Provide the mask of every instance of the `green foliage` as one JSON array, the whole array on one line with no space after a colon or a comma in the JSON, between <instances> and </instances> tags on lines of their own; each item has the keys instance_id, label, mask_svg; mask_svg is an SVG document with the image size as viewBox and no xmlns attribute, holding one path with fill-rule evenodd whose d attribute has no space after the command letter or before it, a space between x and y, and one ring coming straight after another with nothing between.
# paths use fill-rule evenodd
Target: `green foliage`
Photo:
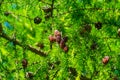
<instances>
[{"instance_id":1,"label":"green foliage","mask_svg":"<svg viewBox=\"0 0 120 80\"><path fill-rule=\"evenodd\" d=\"M0 80L18 80L16 79L25 80L29 79L38 80L114 80L115 78L120 79L120 41L120 37L117 32L120 27L120 0L0 0L0 24L1 22L0 28L2 27L2 33L0 29L0 45L1 45L0 52ZM61 32L62 37L68 36L68 40L66 43L69 49L67 52L60 48L59 43L56 42L52 43L49 40L49 36L54 34L55 29ZM105 55L110 57L109 61L105 65L102 61ZM26 68L23 68L22 63L23 58L24 59L28 60L28 64ZM97 22L101 22L102 24L100 29L96 28L95 25ZM42 48L35 46L39 43L43 43L44 47ZM37 17L40 17L37 23L33 20ZM45 12L44 8L52 8ZM41 56L42 52L46 54L46 56Z\"/></svg>"}]
</instances>

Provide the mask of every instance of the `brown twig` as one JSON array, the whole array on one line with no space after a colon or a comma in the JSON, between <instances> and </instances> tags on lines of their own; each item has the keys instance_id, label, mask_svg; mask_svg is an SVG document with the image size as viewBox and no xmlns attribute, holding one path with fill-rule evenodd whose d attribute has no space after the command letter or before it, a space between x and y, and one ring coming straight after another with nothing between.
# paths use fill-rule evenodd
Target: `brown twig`
<instances>
[{"instance_id":1,"label":"brown twig","mask_svg":"<svg viewBox=\"0 0 120 80\"><path fill-rule=\"evenodd\" d=\"M51 28L52 30L53 24L53 14L54 4L54 0L52 0L51 9L51 15L52 19ZM52 43L50 41L50 49L52 49Z\"/></svg>"},{"instance_id":2,"label":"brown twig","mask_svg":"<svg viewBox=\"0 0 120 80\"><path fill-rule=\"evenodd\" d=\"M27 49L37 54L37 55L44 56L44 57L47 56L47 53L41 52L43 51L37 50L38 49L31 47L33 46L28 45L24 45L18 40L17 39L15 40L11 38L4 33L3 32L0 36L5 39L12 42L17 45L18 45L23 48L26 47L26 49Z\"/></svg>"},{"instance_id":3,"label":"brown twig","mask_svg":"<svg viewBox=\"0 0 120 80\"><path fill-rule=\"evenodd\" d=\"M53 16L53 12L54 4L54 0L52 0L51 9L52 7L51 16L52 18Z\"/></svg>"}]
</instances>

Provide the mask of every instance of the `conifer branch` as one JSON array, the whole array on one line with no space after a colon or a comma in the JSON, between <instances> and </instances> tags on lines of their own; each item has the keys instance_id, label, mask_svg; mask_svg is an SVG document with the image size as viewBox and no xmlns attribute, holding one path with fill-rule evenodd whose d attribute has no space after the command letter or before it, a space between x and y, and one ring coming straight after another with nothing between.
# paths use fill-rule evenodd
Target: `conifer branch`
<instances>
[{"instance_id":1,"label":"conifer branch","mask_svg":"<svg viewBox=\"0 0 120 80\"><path fill-rule=\"evenodd\" d=\"M47 53L41 51L36 49L36 48L33 47L29 45L24 45L18 40L17 39L15 40L11 38L4 33L0 33L2 34L0 36L5 39L12 42L16 45L18 45L23 48L25 48L31 51L32 52L33 52L38 55L46 57L44 56L47 56Z\"/></svg>"}]
</instances>

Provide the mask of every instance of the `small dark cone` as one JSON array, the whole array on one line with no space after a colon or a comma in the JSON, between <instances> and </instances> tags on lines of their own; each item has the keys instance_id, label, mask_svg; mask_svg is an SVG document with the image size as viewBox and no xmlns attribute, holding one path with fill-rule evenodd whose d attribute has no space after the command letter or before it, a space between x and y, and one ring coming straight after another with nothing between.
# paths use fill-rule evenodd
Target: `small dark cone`
<instances>
[{"instance_id":1,"label":"small dark cone","mask_svg":"<svg viewBox=\"0 0 120 80\"><path fill-rule=\"evenodd\" d=\"M56 30L54 32L54 36L57 37L57 36L61 36L61 35L60 31Z\"/></svg>"},{"instance_id":2,"label":"small dark cone","mask_svg":"<svg viewBox=\"0 0 120 80\"><path fill-rule=\"evenodd\" d=\"M65 45L65 42L63 38L60 42L60 48L64 49Z\"/></svg>"},{"instance_id":3,"label":"small dark cone","mask_svg":"<svg viewBox=\"0 0 120 80\"><path fill-rule=\"evenodd\" d=\"M57 35L59 36L56 36L56 42L60 43L61 39L61 36Z\"/></svg>"},{"instance_id":4,"label":"small dark cone","mask_svg":"<svg viewBox=\"0 0 120 80\"><path fill-rule=\"evenodd\" d=\"M63 52L68 52L68 47L66 45L63 50L65 51Z\"/></svg>"},{"instance_id":5,"label":"small dark cone","mask_svg":"<svg viewBox=\"0 0 120 80\"><path fill-rule=\"evenodd\" d=\"M96 24L95 22L95 28L99 29L98 30L102 28L102 23L101 22L97 22Z\"/></svg>"},{"instance_id":6,"label":"small dark cone","mask_svg":"<svg viewBox=\"0 0 120 80\"><path fill-rule=\"evenodd\" d=\"M28 62L25 58L24 60L23 58L22 63L23 68L26 68L28 64Z\"/></svg>"},{"instance_id":7,"label":"small dark cone","mask_svg":"<svg viewBox=\"0 0 120 80\"><path fill-rule=\"evenodd\" d=\"M93 42L95 43L92 43L91 47L90 45L91 50L93 50L97 49L97 43Z\"/></svg>"},{"instance_id":8,"label":"small dark cone","mask_svg":"<svg viewBox=\"0 0 120 80\"><path fill-rule=\"evenodd\" d=\"M39 24L42 20L41 18L37 16L37 17L34 18L34 22L35 24Z\"/></svg>"},{"instance_id":9,"label":"small dark cone","mask_svg":"<svg viewBox=\"0 0 120 80\"><path fill-rule=\"evenodd\" d=\"M4 12L5 17L6 16L9 16L10 12L6 12L8 11Z\"/></svg>"},{"instance_id":10,"label":"small dark cone","mask_svg":"<svg viewBox=\"0 0 120 80\"><path fill-rule=\"evenodd\" d=\"M106 56L102 59L102 62L105 66L109 61L109 56Z\"/></svg>"},{"instance_id":11,"label":"small dark cone","mask_svg":"<svg viewBox=\"0 0 120 80\"><path fill-rule=\"evenodd\" d=\"M50 35L49 38L49 40L51 43L56 41L56 38L54 36Z\"/></svg>"},{"instance_id":12,"label":"small dark cone","mask_svg":"<svg viewBox=\"0 0 120 80\"><path fill-rule=\"evenodd\" d=\"M73 75L73 76L77 76L77 72L75 68L69 67L68 70L69 68L69 73Z\"/></svg>"}]
</instances>

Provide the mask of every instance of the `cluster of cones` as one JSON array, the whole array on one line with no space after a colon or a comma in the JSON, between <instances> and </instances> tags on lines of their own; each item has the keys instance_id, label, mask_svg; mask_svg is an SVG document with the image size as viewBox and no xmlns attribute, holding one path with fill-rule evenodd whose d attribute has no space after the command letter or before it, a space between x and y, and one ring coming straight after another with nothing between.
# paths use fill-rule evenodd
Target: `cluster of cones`
<instances>
[{"instance_id":1,"label":"cluster of cones","mask_svg":"<svg viewBox=\"0 0 120 80\"><path fill-rule=\"evenodd\" d=\"M54 31L54 36L50 35L49 38L50 42L53 42L51 43L56 42L59 44L60 48L64 50L66 52L68 52L68 46L67 48L66 43L68 39L68 37L64 37L62 38L61 32L57 30Z\"/></svg>"}]
</instances>

